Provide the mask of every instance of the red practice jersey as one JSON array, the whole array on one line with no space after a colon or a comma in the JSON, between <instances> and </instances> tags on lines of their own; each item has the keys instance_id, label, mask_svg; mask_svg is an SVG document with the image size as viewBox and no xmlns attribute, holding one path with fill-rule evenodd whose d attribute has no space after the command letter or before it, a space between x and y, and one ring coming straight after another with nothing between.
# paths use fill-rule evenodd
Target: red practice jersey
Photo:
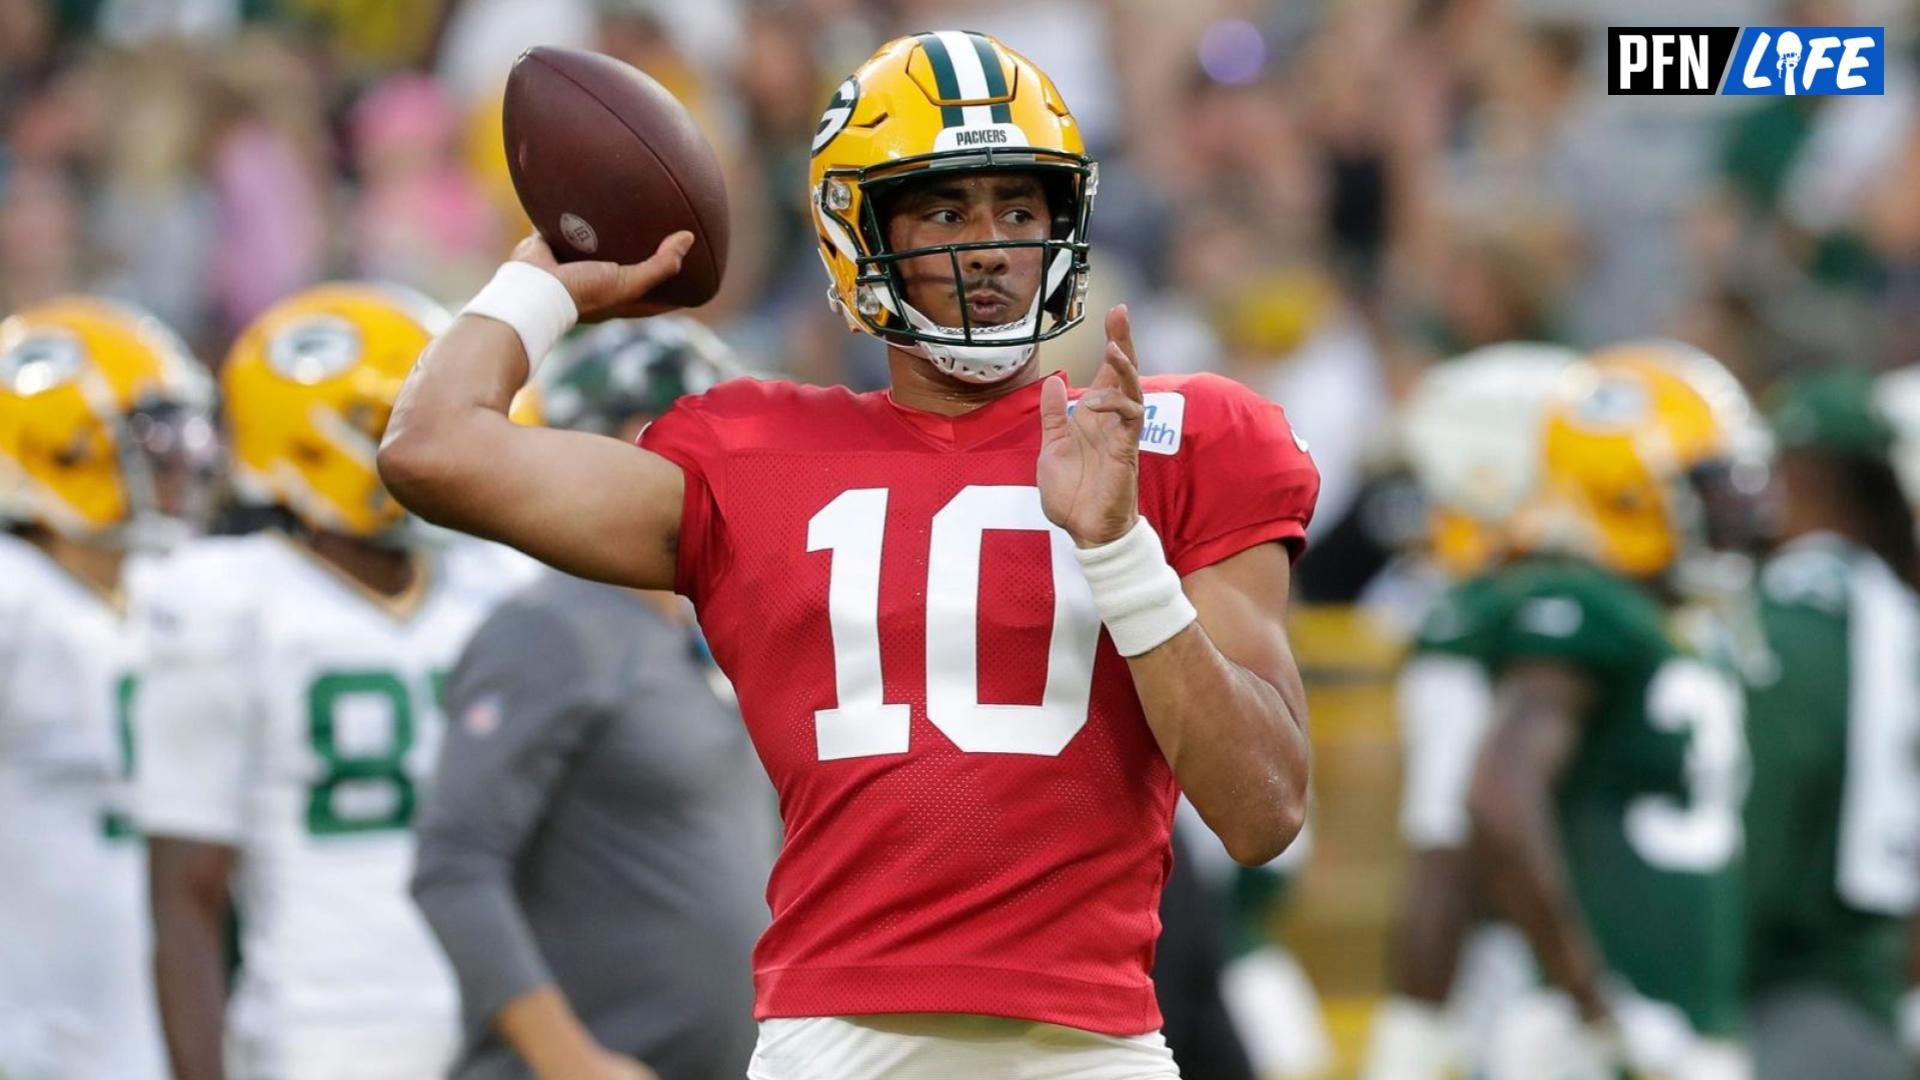
<instances>
[{"instance_id":1,"label":"red practice jersey","mask_svg":"<svg viewBox=\"0 0 1920 1080\"><path fill-rule=\"evenodd\" d=\"M676 588L694 601L715 658L734 683L746 725L779 796L786 840L767 889L773 921L754 953L758 1018L912 1012L984 1014L1049 1022L1118 1036L1148 1033L1161 1023L1150 975L1177 787L1139 706L1128 666L1106 637L1068 536L1045 520L1035 480L1040 434L1038 382L957 418L898 406L889 395L740 379L679 403L643 433L640 444L678 463L687 475ZM1148 414L1140 454L1140 510L1159 533L1171 563L1183 576L1265 541L1301 545L1319 476L1279 408L1220 376L1145 379Z\"/></svg>"}]
</instances>

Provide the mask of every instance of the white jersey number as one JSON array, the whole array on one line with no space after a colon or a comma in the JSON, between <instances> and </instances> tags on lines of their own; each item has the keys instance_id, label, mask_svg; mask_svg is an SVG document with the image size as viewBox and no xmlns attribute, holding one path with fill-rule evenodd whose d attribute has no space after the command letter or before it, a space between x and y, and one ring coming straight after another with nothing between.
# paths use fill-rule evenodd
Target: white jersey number
<instances>
[{"instance_id":1,"label":"white jersey number","mask_svg":"<svg viewBox=\"0 0 1920 1080\"><path fill-rule=\"evenodd\" d=\"M1849 680L1846 765L1836 857L1838 894L1857 910L1903 917L1920 905L1920 716L1920 685L1915 685L1920 653L1920 613L1912 596L1878 560L1862 562L1851 575L1848 629Z\"/></svg>"},{"instance_id":2,"label":"white jersey number","mask_svg":"<svg viewBox=\"0 0 1920 1080\"><path fill-rule=\"evenodd\" d=\"M1029 486L968 486L956 494L932 519L926 593L926 692L928 720L962 751L1057 756L1086 723L1100 623L1089 589L1073 555L1071 539L1044 517L1037 488ZM815 713L818 759L829 760L903 753L909 746L910 706L885 702L880 657L879 596L888 489L868 488L844 491L811 518L807 551L831 551L827 612L834 651L837 707ZM988 529L1041 532L1048 536L1055 597L1044 694L1038 705L982 704L978 692L978 637L983 533Z\"/></svg>"},{"instance_id":3,"label":"white jersey number","mask_svg":"<svg viewBox=\"0 0 1920 1080\"><path fill-rule=\"evenodd\" d=\"M307 821L310 834L333 835L407 828L410 822L418 794L405 762L416 741L416 700L399 677L388 671L329 672L316 678L308 692L310 739L324 770L309 790ZM444 689L444 676L434 675L430 691L436 707Z\"/></svg>"},{"instance_id":4,"label":"white jersey number","mask_svg":"<svg viewBox=\"0 0 1920 1080\"><path fill-rule=\"evenodd\" d=\"M1743 840L1741 808L1745 792L1747 769L1743 730L1744 705L1740 691L1730 677L1698 659L1676 659L1660 667L1649 688L1646 709L1649 724L1657 731L1688 735L1684 766L1688 794L1684 801L1662 793L1633 798L1626 810L1625 831L1630 844L1650 866L1677 872L1710 872L1723 866L1740 850Z\"/></svg>"}]
</instances>

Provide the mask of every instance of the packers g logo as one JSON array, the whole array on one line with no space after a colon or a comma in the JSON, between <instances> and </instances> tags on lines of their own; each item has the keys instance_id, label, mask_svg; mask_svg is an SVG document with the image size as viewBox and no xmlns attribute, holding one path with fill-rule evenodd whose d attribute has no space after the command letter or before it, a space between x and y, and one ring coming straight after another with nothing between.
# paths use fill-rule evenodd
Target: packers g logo
<instances>
[{"instance_id":1,"label":"packers g logo","mask_svg":"<svg viewBox=\"0 0 1920 1080\"><path fill-rule=\"evenodd\" d=\"M1598 430L1618 430L1640 422L1646 417L1652 406L1644 387L1624 379L1604 378L1576 408L1574 419L1586 428Z\"/></svg>"},{"instance_id":2,"label":"packers g logo","mask_svg":"<svg viewBox=\"0 0 1920 1080\"><path fill-rule=\"evenodd\" d=\"M79 339L63 331L46 330L27 335L0 355L0 390L24 397L29 397L67 384L79 378L86 366L85 351Z\"/></svg>"},{"instance_id":3,"label":"packers g logo","mask_svg":"<svg viewBox=\"0 0 1920 1080\"><path fill-rule=\"evenodd\" d=\"M291 323L277 332L266 345L266 356L269 367L281 377L302 385L312 386L339 376L358 363L365 353L360 331L349 320L330 314L316 314Z\"/></svg>"},{"instance_id":4,"label":"packers g logo","mask_svg":"<svg viewBox=\"0 0 1920 1080\"><path fill-rule=\"evenodd\" d=\"M824 112L811 145L810 155L816 155L846 127L857 104L859 89L857 80L850 77L836 89Z\"/></svg>"}]
</instances>

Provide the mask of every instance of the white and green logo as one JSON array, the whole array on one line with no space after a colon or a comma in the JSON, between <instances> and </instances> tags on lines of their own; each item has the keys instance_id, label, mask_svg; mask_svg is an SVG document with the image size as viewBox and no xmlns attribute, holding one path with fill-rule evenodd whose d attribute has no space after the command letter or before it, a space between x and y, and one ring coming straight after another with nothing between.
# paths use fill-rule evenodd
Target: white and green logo
<instances>
[{"instance_id":1,"label":"white and green logo","mask_svg":"<svg viewBox=\"0 0 1920 1080\"><path fill-rule=\"evenodd\" d=\"M842 131L850 120L858 100L859 88L857 80L850 77L840 84L834 93L823 114L811 145L811 154L817 154Z\"/></svg>"}]
</instances>

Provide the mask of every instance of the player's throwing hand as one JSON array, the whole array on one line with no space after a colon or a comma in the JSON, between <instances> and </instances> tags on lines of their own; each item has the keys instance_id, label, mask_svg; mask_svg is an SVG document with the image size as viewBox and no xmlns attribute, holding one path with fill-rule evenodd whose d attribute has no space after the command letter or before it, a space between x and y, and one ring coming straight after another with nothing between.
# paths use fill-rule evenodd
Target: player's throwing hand
<instances>
[{"instance_id":1,"label":"player's throwing hand","mask_svg":"<svg viewBox=\"0 0 1920 1080\"><path fill-rule=\"evenodd\" d=\"M1145 412L1127 308L1119 304L1108 312L1105 327L1108 339L1102 369L1069 413L1065 379L1050 377L1043 386L1040 411L1042 432L1036 480L1047 519L1067 531L1080 547L1096 547L1124 536L1138 516L1138 448Z\"/></svg>"},{"instance_id":2,"label":"player's throwing hand","mask_svg":"<svg viewBox=\"0 0 1920 1080\"><path fill-rule=\"evenodd\" d=\"M643 317L672 310L675 305L644 302L644 297L659 284L676 276L694 241L693 233L682 231L667 236L651 256L641 262L627 265L589 260L559 263L545 240L536 232L521 240L512 253L511 260L531 264L556 276L576 304L579 321L588 322L611 318Z\"/></svg>"}]
</instances>

